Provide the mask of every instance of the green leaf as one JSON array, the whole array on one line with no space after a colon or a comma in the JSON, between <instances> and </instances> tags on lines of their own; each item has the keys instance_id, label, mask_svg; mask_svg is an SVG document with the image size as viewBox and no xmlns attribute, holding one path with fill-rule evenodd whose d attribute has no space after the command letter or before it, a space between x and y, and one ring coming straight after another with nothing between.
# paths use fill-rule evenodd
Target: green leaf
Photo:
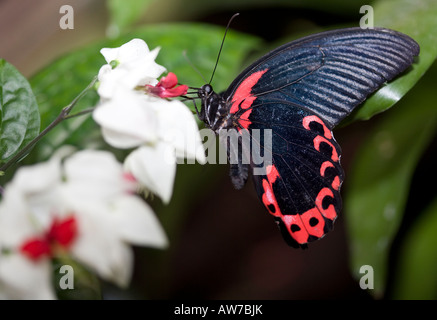
<instances>
[{"instance_id":1,"label":"green leaf","mask_svg":"<svg viewBox=\"0 0 437 320\"><path fill-rule=\"evenodd\" d=\"M420 46L420 53L418 61L412 65L414 66L404 74L380 89L374 94L360 107L350 116L345 121L346 124L356 120L365 120L370 118L374 115L390 108L406 94L419 80L433 63L437 56L437 2L433 0L385 0L376 2L374 6L374 22L375 26L388 28L396 30L406 34L413 38Z\"/></svg>"},{"instance_id":2,"label":"green leaf","mask_svg":"<svg viewBox=\"0 0 437 320\"><path fill-rule=\"evenodd\" d=\"M117 39L103 41L67 55L41 71L30 80L40 106L42 127L45 127L53 121L64 106L73 100L87 85L98 72L101 66L106 63L104 59L99 52L102 47L117 47L135 38L143 38L151 49L161 47L157 62L176 74L180 83L198 87L205 83L190 64L191 62L208 81L214 66L224 32L224 28L201 24L180 23L182 24L173 24L152 25L136 30ZM88 115L64 121L38 143L38 153L34 155L33 161L40 161L49 157L56 148L64 144L70 144L80 148L105 146L100 135L100 129ZM253 50L260 42L258 38L241 33L230 31L227 37L213 83L217 91L224 90L241 69L243 62L249 51ZM72 113L95 106L98 101L98 95L93 92L81 99ZM193 111L195 106L190 105Z\"/></svg>"},{"instance_id":3,"label":"green leaf","mask_svg":"<svg viewBox=\"0 0 437 320\"><path fill-rule=\"evenodd\" d=\"M0 163L4 163L34 138L38 135L40 120L37 103L31 88L26 78L13 66L0 58Z\"/></svg>"},{"instance_id":4,"label":"green leaf","mask_svg":"<svg viewBox=\"0 0 437 320\"><path fill-rule=\"evenodd\" d=\"M130 26L139 20L145 12L147 7L154 1L152 0L132 0L128 1L122 0L107 0L107 7L109 12L110 18L110 24L108 28L110 35L115 35L117 36L128 27Z\"/></svg>"},{"instance_id":5,"label":"green leaf","mask_svg":"<svg viewBox=\"0 0 437 320\"><path fill-rule=\"evenodd\" d=\"M344 200L346 220L350 236L351 266L353 272L357 274L361 265L370 265L374 268L375 278L375 296L382 294L385 288L388 257L391 244L400 224L409 190L410 181L416 165L422 154L435 134L437 122L437 115L435 108L436 95L434 78L436 73L432 69L421 81L396 107L385 115L382 122L371 133L356 155L356 159L348 173L347 187Z\"/></svg>"},{"instance_id":6,"label":"green leaf","mask_svg":"<svg viewBox=\"0 0 437 320\"><path fill-rule=\"evenodd\" d=\"M393 294L393 299L437 299L437 263L437 252L435 246L437 242L437 199L436 197L429 207L420 215L418 219L410 228L401 248L401 254L398 263L398 269L395 275Z\"/></svg>"}]
</instances>

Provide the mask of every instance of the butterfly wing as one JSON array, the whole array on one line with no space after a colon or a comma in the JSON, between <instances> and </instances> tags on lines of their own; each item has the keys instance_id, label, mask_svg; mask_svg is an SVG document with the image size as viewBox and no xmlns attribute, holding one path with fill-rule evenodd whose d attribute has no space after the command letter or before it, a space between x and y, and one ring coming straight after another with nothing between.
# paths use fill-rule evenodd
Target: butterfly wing
<instances>
[{"instance_id":1,"label":"butterfly wing","mask_svg":"<svg viewBox=\"0 0 437 320\"><path fill-rule=\"evenodd\" d=\"M351 28L320 33L287 44L271 52L250 66L237 77L223 96L228 102L232 126L241 132L244 128L249 131L270 129L272 137L271 148L272 161L261 174L252 174L259 198L278 224L289 245L305 247L307 243L323 237L331 228L341 208L340 188L344 175L340 163L341 150L334 138L331 130L371 93L409 67L419 52L418 44L406 35L388 29L369 29ZM260 154L266 154L264 137L261 133L260 137L252 138L252 150L258 144ZM252 163L252 170L264 165Z\"/></svg>"},{"instance_id":2,"label":"butterfly wing","mask_svg":"<svg viewBox=\"0 0 437 320\"><path fill-rule=\"evenodd\" d=\"M261 132L266 132L265 128L271 128L271 141L272 159L271 164L253 164L253 179L258 196L269 212L275 219L286 241L292 246L297 247L321 238L330 230L341 209L341 202L340 189L344 176L340 161L341 150L332 133L321 119L317 116L292 108L287 104L278 103L263 111L264 120L256 120L252 125L250 133L259 128ZM252 151L267 154L265 148L270 148L269 143L262 133L258 142L253 138L252 145ZM265 165L265 173L261 169L257 175L256 169L260 169ZM254 111L254 118L259 118L259 114ZM275 118L275 114L282 115Z\"/></svg>"},{"instance_id":3,"label":"butterfly wing","mask_svg":"<svg viewBox=\"0 0 437 320\"><path fill-rule=\"evenodd\" d=\"M286 101L289 105L308 110L322 118L327 126L331 129L336 125L369 95L386 82L392 79L411 65L415 56L419 55L419 46L413 39L401 33L387 29L372 29L350 28L325 32L309 36L292 42L278 48L260 59L250 66L236 78L224 95L233 103L230 112L239 117L250 107L255 107L259 105ZM249 121L241 123L243 127L248 127Z\"/></svg>"}]
</instances>

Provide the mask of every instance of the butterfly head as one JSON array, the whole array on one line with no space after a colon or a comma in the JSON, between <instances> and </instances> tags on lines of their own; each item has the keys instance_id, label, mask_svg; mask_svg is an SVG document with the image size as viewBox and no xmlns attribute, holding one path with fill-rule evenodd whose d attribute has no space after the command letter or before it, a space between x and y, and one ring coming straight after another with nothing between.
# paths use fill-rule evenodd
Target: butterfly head
<instances>
[{"instance_id":1,"label":"butterfly head","mask_svg":"<svg viewBox=\"0 0 437 320\"><path fill-rule=\"evenodd\" d=\"M199 113L198 111L198 118L202 121L213 130L217 132L221 127L220 125L223 123L223 119L226 113L226 104L221 95L215 92L210 84L206 84L197 90L198 97L201 101L201 108Z\"/></svg>"}]
</instances>

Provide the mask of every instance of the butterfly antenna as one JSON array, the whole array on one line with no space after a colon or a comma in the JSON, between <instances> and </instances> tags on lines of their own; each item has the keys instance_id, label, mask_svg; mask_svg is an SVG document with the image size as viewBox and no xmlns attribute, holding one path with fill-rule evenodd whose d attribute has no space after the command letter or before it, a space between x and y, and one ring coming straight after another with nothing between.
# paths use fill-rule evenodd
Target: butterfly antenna
<instances>
[{"instance_id":1,"label":"butterfly antenna","mask_svg":"<svg viewBox=\"0 0 437 320\"><path fill-rule=\"evenodd\" d=\"M211 78L208 84L211 84L212 81L218 64L221 53L228 30L230 27L230 25L234 18L238 16L239 14L240 13L235 13L230 19L227 25L222 42L220 47L215 65L215 66L212 73Z\"/></svg>"}]
</instances>

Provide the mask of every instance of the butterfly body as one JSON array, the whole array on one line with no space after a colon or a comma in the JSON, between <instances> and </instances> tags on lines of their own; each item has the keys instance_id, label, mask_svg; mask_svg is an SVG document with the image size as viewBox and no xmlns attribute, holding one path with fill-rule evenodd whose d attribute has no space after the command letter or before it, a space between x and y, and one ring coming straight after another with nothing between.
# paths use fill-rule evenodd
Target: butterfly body
<instances>
[{"instance_id":1,"label":"butterfly body","mask_svg":"<svg viewBox=\"0 0 437 320\"><path fill-rule=\"evenodd\" d=\"M233 130L243 137L245 131L250 134L252 146L257 143L263 150L259 153L271 152L272 158L262 174L252 174L263 165L253 160L253 154L249 155L250 161L245 164L241 155L242 137L236 145L227 145L228 154L238 153L237 163L231 163L230 174L232 181L237 189L241 189L251 171L258 197L275 220L288 244L295 247L305 247L307 243L321 238L330 230L341 209L340 188L345 175L340 164L341 150L331 130L370 94L408 68L419 51L417 43L406 35L387 29L370 29L350 28L324 32L306 37L281 46L253 63L236 78L225 92L217 94L208 83L198 90L198 95L202 103L199 118L218 135L221 130ZM271 145L266 149L264 136L255 138L254 130L266 131L271 130Z\"/></svg>"}]
</instances>

